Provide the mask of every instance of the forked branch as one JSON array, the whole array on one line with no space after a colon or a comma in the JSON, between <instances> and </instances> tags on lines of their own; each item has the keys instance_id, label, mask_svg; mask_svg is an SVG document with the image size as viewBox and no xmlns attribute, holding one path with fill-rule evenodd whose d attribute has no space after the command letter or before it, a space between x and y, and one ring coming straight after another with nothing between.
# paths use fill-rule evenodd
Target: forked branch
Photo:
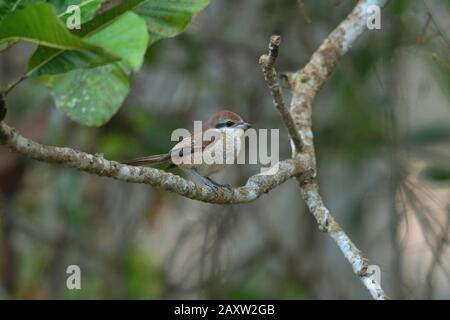
<instances>
[{"instance_id":1,"label":"forked branch","mask_svg":"<svg viewBox=\"0 0 450 320\"><path fill-rule=\"evenodd\" d=\"M291 133L292 129L289 130L291 138L298 136L303 148L293 149L293 159L298 158L298 150L301 150L301 154L310 161L307 165L308 170L297 176L303 198L311 212L317 221L320 230L328 233L336 243L351 266L354 272L360 279L374 299L388 299L381 286L368 271L368 261L330 214L321 197L316 177L316 159L313 140L312 121L312 108L316 96L329 77L342 56L365 30L369 14L369 6L373 5L384 6L387 1L383 0L360 0L353 10L329 36L312 56L309 62L300 70L290 74L288 81L293 92L289 117L284 108L279 106L285 104L280 101L281 94L279 87L273 84L277 77L273 67L277 55L261 56L263 70L271 67L272 74L265 70L266 79L274 97L275 106L280 113L287 127L291 129L293 121L297 134ZM274 38L279 45L280 41L278 36L271 36L271 47Z\"/></svg>"}]
</instances>

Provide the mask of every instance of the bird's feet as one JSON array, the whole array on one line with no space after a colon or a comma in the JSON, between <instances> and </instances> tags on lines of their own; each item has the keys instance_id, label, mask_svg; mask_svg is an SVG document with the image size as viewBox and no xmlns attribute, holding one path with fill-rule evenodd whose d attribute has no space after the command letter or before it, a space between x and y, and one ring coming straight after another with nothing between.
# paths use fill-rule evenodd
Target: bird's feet
<instances>
[{"instance_id":1,"label":"bird's feet","mask_svg":"<svg viewBox=\"0 0 450 320\"><path fill-rule=\"evenodd\" d=\"M222 188L226 189L230 191L233 189L231 185L229 184L220 184L209 178L206 179L208 179L208 183L207 181L206 185L211 188L216 192Z\"/></svg>"},{"instance_id":2,"label":"bird's feet","mask_svg":"<svg viewBox=\"0 0 450 320\"><path fill-rule=\"evenodd\" d=\"M231 191L233 189L231 185L229 184L220 184L208 177L204 177L204 180L203 180L205 184L216 192L222 188L224 188Z\"/></svg>"},{"instance_id":3,"label":"bird's feet","mask_svg":"<svg viewBox=\"0 0 450 320\"><path fill-rule=\"evenodd\" d=\"M225 188L226 189L231 191L234 188L229 184L220 184L211 179L212 178L206 177L204 176L195 171L193 171L194 175L196 175L203 183L204 184L212 190L212 191L217 192L221 189Z\"/></svg>"}]
</instances>

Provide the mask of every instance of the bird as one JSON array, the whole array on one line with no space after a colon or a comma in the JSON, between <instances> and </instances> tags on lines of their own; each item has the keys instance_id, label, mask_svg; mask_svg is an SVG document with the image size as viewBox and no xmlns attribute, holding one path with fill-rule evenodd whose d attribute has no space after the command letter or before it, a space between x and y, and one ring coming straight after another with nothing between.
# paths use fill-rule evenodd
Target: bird
<instances>
[{"instance_id":1,"label":"bird","mask_svg":"<svg viewBox=\"0 0 450 320\"><path fill-rule=\"evenodd\" d=\"M126 165L137 166L154 164L167 163L169 168L178 167L184 171L191 174L199 179L202 183L216 191L220 188L226 188L231 189L230 184L220 184L213 180L210 176L221 171L228 165L235 162L241 150L244 137L244 132L253 126L251 124L244 121L240 115L228 110L221 110L214 115L201 127L201 131L195 131L185 137L170 150L166 154L161 154L146 156L121 162Z\"/></svg>"}]
</instances>

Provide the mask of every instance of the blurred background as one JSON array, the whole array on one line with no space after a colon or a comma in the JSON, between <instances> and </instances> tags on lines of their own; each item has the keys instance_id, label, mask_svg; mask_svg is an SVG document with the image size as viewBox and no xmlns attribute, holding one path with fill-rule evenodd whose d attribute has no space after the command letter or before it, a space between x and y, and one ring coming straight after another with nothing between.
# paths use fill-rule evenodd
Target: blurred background
<instances>
[{"instance_id":1,"label":"blurred background","mask_svg":"<svg viewBox=\"0 0 450 320\"><path fill-rule=\"evenodd\" d=\"M239 299L370 299L369 295L333 241L320 231L301 199L297 182L289 181L253 203L229 206L205 204L143 185L133 185L23 158L0 146L0 298L49 299L73 298L132 299L196 298ZM390 297L406 299L450 299L450 1L393 0L382 12L381 29L366 32L343 59L320 94L314 108L313 120L321 190L331 213L370 261L381 268L381 284ZM185 32L175 38L161 41L147 51L144 68L133 77L132 90L119 112L102 128L90 128L76 124L56 109L46 87L37 79L29 79L16 88L9 98L10 109L6 121L28 137L46 144L68 146L117 160L165 152L171 147L170 134L176 128L192 128L194 120L207 118L224 107L239 113L257 128L280 128L281 159L291 156L287 133L275 109L258 64L259 55L266 52L269 36L277 32L283 39L277 66L279 71L294 71L302 67L327 35L350 11L356 1L335 0L329 1L213 0L210 6L196 17ZM0 82L5 86L22 74L34 46L18 44L0 55ZM238 186L260 170L258 166L240 165L237 169L227 171L216 180ZM66 268L71 264L80 265L82 290L68 290Z\"/></svg>"}]
</instances>

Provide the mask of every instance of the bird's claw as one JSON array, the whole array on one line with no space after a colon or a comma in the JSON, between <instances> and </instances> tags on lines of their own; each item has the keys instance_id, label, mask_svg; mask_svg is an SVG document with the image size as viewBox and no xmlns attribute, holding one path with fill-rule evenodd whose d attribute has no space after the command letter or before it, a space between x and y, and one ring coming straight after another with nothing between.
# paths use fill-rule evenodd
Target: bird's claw
<instances>
[{"instance_id":1,"label":"bird's claw","mask_svg":"<svg viewBox=\"0 0 450 320\"><path fill-rule=\"evenodd\" d=\"M212 192L217 193L218 193L219 189L219 187L215 185L209 184L206 185Z\"/></svg>"},{"instance_id":2,"label":"bird's claw","mask_svg":"<svg viewBox=\"0 0 450 320\"><path fill-rule=\"evenodd\" d=\"M220 186L222 187L229 190L230 191L232 191L233 187L229 184L224 184Z\"/></svg>"},{"instance_id":3,"label":"bird's claw","mask_svg":"<svg viewBox=\"0 0 450 320\"><path fill-rule=\"evenodd\" d=\"M230 184L207 184L206 186L212 190L213 192L218 193L220 189L225 189L232 192L233 188Z\"/></svg>"},{"instance_id":4,"label":"bird's claw","mask_svg":"<svg viewBox=\"0 0 450 320\"><path fill-rule=\"evenodd\" d=\"M212 183L207 183L206 185L214 192L218 193L220 189L227 189L228 191L232 191L233 187L229 184L221 184L214 182L209 181Z\"/></svg>"},{"instance_id":5,"label":"bird's claw","mask_svg":"<svg viewBox=\"0 0 450 320\"><path fill-rule=\"evenodd\" d=\"M199 173L194 171L194 175L195 173L197 177L199 177L204 184L206 186L213 191L213 192L218 193L220 189L227 189L228 191L232 191L233 187L229 184L220 184L211 179L211 178L200 175Z\"/></svg>"}]
</instances>

